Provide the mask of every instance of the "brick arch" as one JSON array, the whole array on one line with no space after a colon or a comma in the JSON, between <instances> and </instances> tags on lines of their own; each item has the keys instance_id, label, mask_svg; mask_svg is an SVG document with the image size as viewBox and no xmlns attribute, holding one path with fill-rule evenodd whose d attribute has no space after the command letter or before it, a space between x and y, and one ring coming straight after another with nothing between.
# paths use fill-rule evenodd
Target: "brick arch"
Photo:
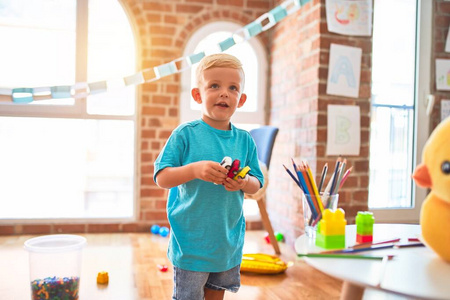
<instances>
[{"instance_id":1,"label":"brick arch","mask_svg":"<svg viewBox=\"0 0 450 300\"><path fill-rule=\"evenodd\" d=\"M191 36L199 29L205 25L212 22L217 21L231 21L239 24L244 26L250 23L254 20L250 14L242 12L235 11L231 12L226 10L220 10L216 9L214 10L208 11L198 15L191 19L182 30L175 39L175 45L181 49L184 49Z\"/></svg>"},{"instance_id":2,"label":"brick arch","mask_svg":"<svg viewBox=\"0 0 450 300\"><path fill-rule=\"evenodd\" d=\"M138 51L137 60L138 58L138 64L142 66L142 49L150 46L151 40L147 38L150 34L148 27L144 25L146 24L145 17L145 11L142 7L142 5L139 1L135 0L119 0L120 3L125 12L132 27L133 33L136 38L136 44Z\"/></svg>"}]
</instances>

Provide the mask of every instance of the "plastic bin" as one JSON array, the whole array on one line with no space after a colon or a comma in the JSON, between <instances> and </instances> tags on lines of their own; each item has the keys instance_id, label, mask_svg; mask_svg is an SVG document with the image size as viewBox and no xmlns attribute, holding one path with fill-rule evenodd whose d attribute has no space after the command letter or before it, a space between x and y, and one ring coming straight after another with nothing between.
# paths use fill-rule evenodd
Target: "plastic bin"
<instances>
[{"instance_id":1,"label":"plastic bin","mask_svg":"<svg viewBox=\"0 0 450 300\"><path fill-rule=\"evenodd\" d=\"M30 278L31 284L31 299L35 300L39 299L56 299L75 300L79 298L80 275L81 271L82 255L82 250L86 243L86 238L76 235L69 235L57 234L32 238L24 242L24 248L28 251L29 255Z\"/></svg>"}]
</instances>

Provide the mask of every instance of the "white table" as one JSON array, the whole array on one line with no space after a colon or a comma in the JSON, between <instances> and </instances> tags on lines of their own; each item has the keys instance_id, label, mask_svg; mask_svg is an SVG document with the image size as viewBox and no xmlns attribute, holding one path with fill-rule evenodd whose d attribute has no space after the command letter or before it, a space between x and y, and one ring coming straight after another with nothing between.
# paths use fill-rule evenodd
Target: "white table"
<instances>
[{"instance_id":1,"label":"white table","mask_svg":"<svg viewBox=\"0 0 450 300\"><path fill-rule=\"evenodd\" d=\"M450 299L450 264L442 260L430 249L426 247L410 247L412 248L388 249L356 253L385 256L389 254L396 255L393 259L384 263L380 260L351 259L339 258L319 258L303 257L307 263L320 271L344 281L342 290L341 299L358 299L362 298L365 286L409 297L428 299ZM420 238L420 225L392 224L375 224L373 236L374 241L402 238L401 242L407 242L408 238ZM326 250L314 245L314 240L303 235L296 240L295 245L296 252L300 254L318 252ZM356 240L356 225L346 225L346 247L354 245Z\"/></svg>"}]
</instances>

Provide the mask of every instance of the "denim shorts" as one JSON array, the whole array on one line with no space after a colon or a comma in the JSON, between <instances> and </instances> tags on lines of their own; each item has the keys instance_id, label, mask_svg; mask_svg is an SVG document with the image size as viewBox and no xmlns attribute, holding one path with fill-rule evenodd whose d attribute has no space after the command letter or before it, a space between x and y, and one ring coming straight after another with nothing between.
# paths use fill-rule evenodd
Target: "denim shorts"
<instances>
[{"instance_id":1,"label":"denim shorts","mask_svg":"<svg viewBox=\"0 0 450 300\"><path fill-rule=\"evenodd\" d=\"M239 290L240 284L240 265L239 265L231 269L223 272L202 272L190 271L178 268L174 266L174 287L172 299L175 300L204 300L204 288L215 290L224 290L235 293Z\"/></svg>"}]
</instances>

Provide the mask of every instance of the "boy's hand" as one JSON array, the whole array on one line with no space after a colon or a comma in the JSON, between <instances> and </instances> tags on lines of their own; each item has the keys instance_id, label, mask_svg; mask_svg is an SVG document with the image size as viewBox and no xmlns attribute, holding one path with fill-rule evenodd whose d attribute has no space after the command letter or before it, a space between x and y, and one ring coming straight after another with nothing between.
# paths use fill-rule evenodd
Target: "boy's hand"
<instances>
[{"instance_id":1,"label":"boy's hand","mask_svg":"<svg viewBox=\"0 0 450 300\"><path fill-rule=\"evenodd\" d=\"M244 189L247 184L249 180L249 176L247 174L243 179L239 177L235 180L231 178L227 177L225 181L224 182L224 186L227 191L236 191Z\"/></svg>"},{"instance_id":2,"label":"boy's hand","mask_svg":"<svg viewBox=\"0 0 450 300\"><path fill-rule=\"evenodd\" d=\"M223 184L227 176L228 170L220 165L218 162L210 161L200 161L195 163L195 170L194 168L195 177L199 179L217 184Z\"/></svg>"}]
</instances>

